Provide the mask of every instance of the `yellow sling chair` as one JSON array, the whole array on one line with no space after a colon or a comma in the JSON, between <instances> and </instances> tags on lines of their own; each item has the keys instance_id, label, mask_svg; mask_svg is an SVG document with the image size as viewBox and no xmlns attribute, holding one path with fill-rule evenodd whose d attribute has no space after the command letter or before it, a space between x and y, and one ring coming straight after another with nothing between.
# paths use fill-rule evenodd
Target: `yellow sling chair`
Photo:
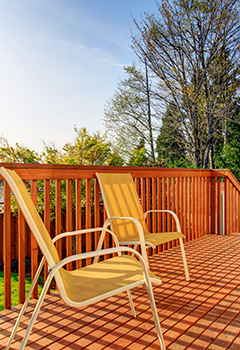
<instances>
[{"instance_id":1,"label":"yellow sling chair","mask_svg":"<svg viewBox=\"0 0 240 350\"><path fill-rule=\"evenodd\" d=\"M186 280L189 281L189 276L183 241L185 237L181 231L179 220L176 214L169 210L149 210L144 215L132 177L130 173L95 173L99 183L108 217L104 224L105 228L109 226L117 237L120 245L134 245L134 250L139 244L141 247L141 252L148 269L148 259L146 249L150 247L154 248L158 245L178 239L179 239L185 273ZM174 217L176 224L177 232L149 233L145 221L146 217L151 212L162 212L169 213ZM97 250L101 249L104 240L105 232L103 231L99 239ZM96 256L95 263L98 259Z\"/></svg>"},{"instance_id":2,"label":"yellow sling chair","mask_svg":"<svg viewBox=\"0 0 240 350\"><path fill-rule=\"evenodd\" d=\"M156 282L160 283L160 281L154 274L147 270L146 265L140 254L132 249L119 246L117 238L110 230L101 228L88 229L79 231L63 233L51 240L50 236L32 201L30 196L22 180L16 172L0 167L0 174L8 184L17 201L22 212L44 256L40 264L25 302L22 308L5 350L9 349L27 305L42 268L46 259L49 269L48 277L42 291L19 349L24 349L52 279L54 277L56 281L60 296L64 302L72 307L82 307L99 301L125 291L127 291L133 316L135 316L135 312L131 296L130 289L142 285L147 289L156 329L162 350L165 350L164 342L159 321L152 288L152 282ZM116 245L114 248L92 252L73 255L60 261L54 242L63 237L95 231L103 231L112 235ZM116 257L72 271L68 271L63 268L67 263L83 259L114 253L118 254ZM139 261L130 255L121 255L121 252L129 252L134 254L138 257Z\"/></svg>"}]
</instances>

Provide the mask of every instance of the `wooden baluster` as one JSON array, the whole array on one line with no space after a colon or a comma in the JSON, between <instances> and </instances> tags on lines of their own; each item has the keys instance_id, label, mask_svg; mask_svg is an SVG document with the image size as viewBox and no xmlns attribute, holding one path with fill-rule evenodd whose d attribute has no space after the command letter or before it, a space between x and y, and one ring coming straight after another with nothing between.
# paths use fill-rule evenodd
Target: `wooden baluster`
<instances>
[{"instance_id":1,"label":"wooden baluster","mask_svg":"<svg viewBox=\"0 0 240 350\"><path fill-rule=\"evenodd\" d=\"M180 196L179 200L180 208L180 221L181 229L183 233L184 234L185 234L184 229L183 212L183 200L184 196L183 195L183 179L182 177L178 180L180 181L179 188Z\"/></svg>"},{"instance_id":2,"label":"wooden baluster","mask_svg":"<svg viewBox=\"0 0 240 350\"><path fill-rule=\"evenodd\" d=\"M230 235L233 231L233 224L234 208L233 192L233 185L234 184L230 183L230 209L231 207L230 212Z\"/></svg>"},{"instance_id":3,"label":"wooden baluster","mask_svg":"<svg viewBox=\"0 0 240 350\"><path fill-rule=\"evenodd\" d=\"M183 204L184 218L184 233L186 236L186 241L190 240L189 239L188 237L187 224L187 177L184 177L183 190L183 196L184 200Z\"/></svg>"},{"instance_id":4,"label":"wooden baluster","mask_svg":"<svg viewBox=\"0 0 240 350\"><path fill-rule=\"evenodd\" d=\"M215 177L212 177L211 180L211 233L216 233L216 224L215 226L216 218L216 182Z\"/></svg>"},{"instance_id":5,"label":"wooden baluster","mask_svg":"<svg viewBox=\"0 0 240 350\"><path fill-rule=\"evenodd\" d=\"M97 180L98 179L94 179L94 226L96 227L100 227L100 191L99 184ZM95 250L97 249L97 245L99 240L100 234L100 232L95 232L94 239L95 246Z\"/></svg>"},{"instance_id":6,"label":"wooden baluster","mask_svg":"<svg viewBox=\"0 0 240 350\"><path fill-rule=\"evenodd\" d=\"M240 208L239 203L239 191L237 191L236 196L236 214L237 220L236 225L236 229L238 233L240 232L239 221L239 212Z\"/></svg>"},{"instance_id":7,"label":"wooden baluster","mask_svg":"<svg viewBox=\"0 0 240 350\"><path fill-rule=\"evenodd\" d=\"M188 177L188 187L187 185L188 189L188 196L187 200L188 198L187 213L187 218L188 234L188 241L191 241L192 240L191 233L191 179L192 178Z\"/></svg>"},{"instance_id":8,"label":"wooden baluster","mask_svg":"<svg viewBox=\"0 0 240 350\"><path fill-rule=\"evenodd\" d=\"M146 210L146 190L145 179L143 178L141 178L141 203L143 211L144 213Z\"/></svg>"},{"instance_id":9,"label":"wooden baluster","mask_svg":"<svg viewBox=\"0 0 240 350\"><path fill-rule=\"evenodd\" d=\"M24 303L25 299L25 242L26 226L25 219L19 207L18 210L18 269L19 289L19 303Z\"/></svg>"},{"instance_id":10,"label":"wooden baluster","mask_svg":"<svg viewBox=\"0 0 240 350\"><path fill-rule=\"evenodd\" d=\"M75 222L76 230L81 230L82 228L82 220L81 209L82 211L81 202L81 181L80 179L76 179L75 182ZM76 254L81 254L82 252L82 234L80 234L76 236ZM82 266L82 260L78 260L76 263L76 268L81 268Z\"/></svg>"},{"instance_id":11,"label":"wooden baluster","mask_svg":"<svg viewBox=\"0 0 240 350\"><path fill-rule=\"evenodd\" d=\"M31 280L33 283L33 280L38 268L38 246L35 238L31 232ZM31 196L34 204L37 209L37 180L33 180L32 182L31 191ZM32 293L33 298L38 298L38 285L37 283Z\"/></svg>"},{"instance_id":12,"label":"wooden baluster","mask_svg":"<svg viewBox=\"0 0 240 350\"><path fill-rule=\"evenodd\" d=\"M62 229L61 224L62 226L61 209L62 202L61 197L61 180L55 180L55 234L56 236L62 233ZM62 259L62 241L61 239L56 242L56 246L60 260Z\"/></svg>"},{"instance_id":13,"label":"wooden baluster","mask_svg":"<svg viewBox=\"0 0 240 350\"><path fill-rule=\"evenodd\" d=\"M210 181L208 176L206 179L206 195L205 204L206 220L206 234L209 234L210 233L209 220L210 220L209 213L209 206L210 200L209 191Z\"/></svg>"},{"instance_id":14,"label":"wooden baluster","mask_svg":"<svg viewBox=\"0 0 240 350\"><path fill-rule=\"evenodd\" d=\"M179 208L180 204L179 189L179 178L176 178L176 213L180 221L180 210ZM176 245L178 245L178 241L180 240L175 240ZM182 226L181 229L182 231Z\"/></svg>"},{"instance_id":15,"label":"wooden baluster","mask_svg":"<svg viewBox=\"0 0 240 350\"><path fill-rule=\"evenodd\" d=\"M171 195L172 203L172 210L175 214L176 212L176 199L175 186L176 188L175 181L176 181L174 177L172 179L172 191ZM176 230L176 224L174 219L172 215L171 214L172 220L172 231L175 232ZM176 240L172 241L172 247L175 247L176 245Z\"/></svg>"},{"instance_id":16,"label":"wooden baluster","mask_svg":"<svg viewBox=\"0 0 240 350\"><path fill-rule=\"evenodd\" d=\"M237 188L233 187L233 200L232 198L233 204L232 212L233 224L232 230L235 234L236 230L236 189Z\"/></svg>"},{"instance_id":17,"label":"wooden baluster","mask_svg":"<svg viewBox=\"0 0 240 350\"><path fill-rule=\"evenodd\" d=\"M44 223L50 235L50 228L51 230L50 221L50 209L51 211L50 204L50 180L44 180ZM45 283L48 273L48 266L46 262L45 261L44 270L44 281ZM48 290L48 295L50 292L50 287Z\"/></svg>"},{"instance_id":18,"label":"wooden baluster","mask_svg":"<svg viewBox=\"0 0 240 350\"><path fill-rule=\"evenodd\" d=\"M69 179L67 180L66 181L66 232L68 232L72 231L72 181L73 180ZM72 249L72 236L66 238L66 255L67 257L72 255L73 254ZM66 265L67 270L72 270L72 263L70 263Z\"/></svg>"},{"instance_id":19,"label":"wooden baluster","mask_svg":"<svg viewBox=\"0 0 240 350\"><path fill-rule=\"evenodd\" d=\"M166 210L166 178L163 178L162 181L162 210ZM166 232L166 215L164 212L162 215L162 228L163 232ZM163 246L163 250L166 250L167 248L167 243L164 243Z\"/></svg>"},{"instance_id":20,"label":"wooden baluster","mask_svg":"<svg viewBox=\"0 0 240 350\"><path fill-rule=\"evenodd\" d=\"M146 181L146 211L151 210L151 182L150 178L147 178ZM149 232L151 232L152 220L151 221L152 216L151 212L147 217L147 228ZM150 256L151 249L148 249L147 251Z\"/></svg>"},{"instance_id":21,"label":"wooden baluster","mask_svg":"<svg viewBox=\"0 0 240 350\"><path fill-rule=\"evenodd\" d=\"M157 192L156 183L156 179L154 178L152 178L152 210L156 210L156 196ZM156 213L153 213L152 216L152 232L155 233L157 232L157 222L156 217L157 217ZM157 252L157 246L153 251L154 254L158 253Z\"/></svg>"},{"instance_id":22,"label":"wooden baluster","mask_svg":"<svg viewBox=\"0 0 240 350\"><path fill-rule=\"evenodd\" d=\"M204 195L205 197L204 188L204 183L203 178L200 178L200 201L201 199L200 206L200 212L201 218L200 216L201 227L200 232L202 237L204 233Z\"/></svg>"},{"instance_id":23,"label":"wooden baluster","mask_svg":"<svg viewBox=\"0 0 240 350\"><path fill-rule=\"evenodd\" d=\"M218 177L217 182L217 233L220 234L221 232L221 179L222 178Z\"/></svg>"},{"instance_id":24,"label":"wooden baluster","mask_svg":"<svg viewBox=\"0 0 240 350\"><path fill-rule=\"evenodd\" d=\"M192 199L192 239L195 239L196 237L196 217L195 208L196 210L195 206L196 200L195 196L196 198L195 191L195 184L196 178L194 177L192 177L191 191Z\"/></svg>"},{"instance_id":25,"label":"wooden baluster","mask_svg":"<svg viewBox=\"0 0 240 350\"><path fill-rule=\"evenodd\" d=\"M172 179L168 178L167 179L167 210L171 210L171 202L170 185L170 180ZM167 217L167 231L170 232L172 231L171 220L172 219L170 214L168 212ZM168 247L171 247L171 242L168 242Z\"/></svg>"},{"instance_id":26,"label":"wooden baluster","mask_svg":"<svg viewBox=\"0 0 240 350\"><path fill-rule=\"evenodd\" d=\"M160 210L162 209L162 200L161 202L162 195L161 188L162 180L161 178L157 178L157 209ZM161 213L158 213L157 218L157 230L158 232L162 232L162 220ZM157 252L163 251L162 250L162 245L161 245L157 247Z\"/></svg>"},{"instance_id":27,"label":"wooden baluster","mask_svg":"<svg viewBox=\"0 0 240 350\"><path fill-rule=\"evenodd\" d=\"M197 238L201 237L201 186L200 179L201 178L197 177Z\"/></svg>"},{"instance_id":28,"label":"wooden baluster","mask_svg":"<svg viewBox=\"0 0 240 350\"><path fill-rule=\"evenodd\" d=\"M11 242L11 198L11 194L10 189L6 181L4 181L4 208L3 231L3 243L4 251L3 249L4 269L4 308L6 309L11 307Z\"/></svg>"},{"instance_id":29,"label":"wooden baluster","mask_svg":"<svg viewBox=\"0 0 240 350\"><path fill-rule=\"evenodd\" d=\"M90 179L86 179L86 229L92 228L91 227L91 181ZM87 233L86 236L86 252L90 252L92 250L91 243L92 239L92 235L91 233ZM90 265L91 263L91 258L87 258L89 259L86 259L86 265Z\"/></svg>"}]
</instances>

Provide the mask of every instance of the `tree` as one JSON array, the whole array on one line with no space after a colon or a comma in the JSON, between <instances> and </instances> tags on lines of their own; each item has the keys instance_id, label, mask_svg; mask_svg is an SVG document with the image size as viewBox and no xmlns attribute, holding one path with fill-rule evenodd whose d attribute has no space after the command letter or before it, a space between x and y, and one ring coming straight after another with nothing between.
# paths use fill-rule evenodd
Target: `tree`
<instances>
[{"instance_id":1,"label":"tree","mask_svg":"<svg viewBox=\"0 0 240 350\"><path fill-rule=\"evenodd\" d=\"M41 159L41 156L35 151L28 148L17 143L13 146L12 147L6 137L1 136L0 139L0 160L1 162L12 163L10 162L19 163L40 163Z\"/></svg>"},{"instance_id":2,"label":"tree","mask_svg":"<svg viewBox=\"0 0 240 350\"><path fill-rule=\"evenodd\" d=\"M85 127L78 129L76 127L74 128L76 135L73 143L68 143L63 146L63 156L64 162L68 164L91 165L122 165L123 161L118 155L117 150L112 149L112 145L107 139L106 135L101 136L99 132L94 133L91 137L88 133Z\"/></svg>"},{"instance_id":3,"label":"tree","mask_svg":"<svg viewBox=\"0 0 240 350\"><path fill-rule=\"evenodd\" d=\"M157 159L160 160L164 160L168 166L175 164L180 158L181 160L185 159L186 161L184 164L188 163L188 156L185 147L185 140L180 118L177 122L177 110L175 110L174 117L174 123L173 120L173 116L172 116L174 108L171 106L166 112L162 119L162 124L159 135L156 142L156 150L158 154Z\"/></svg>"},{"instance_id":4,"label":"tree","mask_svg":"<svg viewBox=\"0 0 240 350\"><path fill-rule=\"evenodd\" d=\"M226 143L222 149L219 152L215 160L216 164L219 168L222 168L231 169L231 170L240 182L240 156L239 158L240 152L240 119L239 117L238 122L229 121L227 124L227 128L228 132Z\"/></svg>"},{"instance_id":5,"label":"tree","mask_svg":"<svg viewBox=\"0 0 240 350\"><path fill-rule=\"evenodd\" d=\"M69 142L64 145L60 151L52 144L48 145L44 143L44 150L42 154L42 158L45 163L58 164L65 164L88 165L123 165L123 160L118 153L118 149L114 149L110 141L108 141L106 135L101 136L99 132L94 133L93 135L89 135L85 127L78 129L75 125L74 129L75 133L75 137L73 142Z\"/></svg>"},{"instance_id":6,"label":"tree","mask_svg":"<svg viewBox=\"0 0 240 350\"><path fill-rule=\"evenodd\" d=\"M134 149L136 149L141 141L144 140L146 152L151 161L155 162L155 142L158 123L159 118L156 112L156 107L154 103L154 99L151 82L149 78L148 68L146 64L143 69L138 68L134 64L123 68L128 77L120 82L115 92L110 100L106 103L104 114L104 122L110 135L115 138L118 145L123 153L130 155Z\"/></svg>"},{"instance_id":7,"label":"tree","mask_svg":"<svg viewBox=\"0 0 240 350\"><path fill-rule=\"evenodd\" d=\"M166 109L172 106L171 123L176 125L180 122L186 150L197 167L208 167L219 130L226 120L233 119L235 112L237 95L239 91L239 64L240 52L239 1L235 0L184 0L172 1L164 0L157 4L159 16L145 14L140 24L134 19L139 35L132 35L132 47L140 60L147 63L148 68L155 76L159 89L158 98L164 104Z\"/></svg>"}]
</instances>

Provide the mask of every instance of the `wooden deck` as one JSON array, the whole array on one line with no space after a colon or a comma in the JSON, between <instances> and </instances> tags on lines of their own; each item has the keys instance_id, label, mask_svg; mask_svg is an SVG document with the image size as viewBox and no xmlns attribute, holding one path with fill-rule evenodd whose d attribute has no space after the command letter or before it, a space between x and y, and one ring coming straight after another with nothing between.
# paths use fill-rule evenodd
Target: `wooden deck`
<instances>
[{"instance_id":1,"label":"wooden deck","mask_svg":"<svg viewBox=\"0 0 240 350\"><path fill-rule=\"evenodd\" d=\"M154 293L166 345L168 350L181 350L185 349L198 350L204 349L219 350L240 350L240 235L234 234L227 236L207 235L185 245L191 278L190 282L185 282L179 247L150 257L150 269L162 278L162 285L154 288ZM88 307L77 309L71 308L62 303L57 294L48 296L42 308L28 343L27 349L87 349L92 350L109 349L129 349L133 350L150 349L159 349L159 343L157 339L149 303L144 288L137 288L133 294L137 315L135 320L131 315L127 297L124 293ZM6 310L0 313L0 350L4 347L20 308L19 306ZM31 312L36 301L34 299L29 306L15 341L12 345L12 349L18 349L21 338L28 323Z\"/></svg>"}]
</instances>

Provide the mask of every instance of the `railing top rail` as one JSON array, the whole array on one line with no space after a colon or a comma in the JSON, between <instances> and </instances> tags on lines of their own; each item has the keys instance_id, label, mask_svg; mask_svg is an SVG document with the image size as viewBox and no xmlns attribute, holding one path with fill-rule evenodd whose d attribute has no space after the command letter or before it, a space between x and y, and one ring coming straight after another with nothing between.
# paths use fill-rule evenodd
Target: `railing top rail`
<instances>
[{"instance_id":1,"label":"railing top rail","mask_svg":"<svg viewBox=\"0 0 240 350\"><path fill-rule=\"evenodd\" d=\"M62 179L91 179L95 178L95 172L124 172L122 173L130 172L135 177L140 178L151 177L155 178L160 177L224 177L228 176L229 172L232 174L228 169L194 169L172 168L135 167L119 166L101 166L79 165L46 164L31 164L9 163L0 163L0 166L3 166L7 168L16 170L22 179L27 180ZM0 180L2 180L1 176Z\"/></svg>"}]
</instances>

